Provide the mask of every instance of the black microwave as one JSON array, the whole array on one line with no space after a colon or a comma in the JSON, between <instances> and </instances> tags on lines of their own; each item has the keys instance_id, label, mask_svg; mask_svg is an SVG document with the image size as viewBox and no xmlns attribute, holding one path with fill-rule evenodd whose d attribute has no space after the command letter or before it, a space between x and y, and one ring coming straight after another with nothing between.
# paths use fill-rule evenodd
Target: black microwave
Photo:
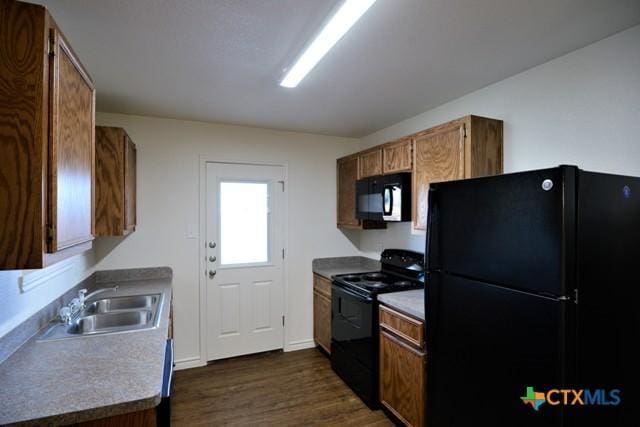
<instances>
[{"instance_id":1,"label":"black microwave","mask_svg":"<svg viewBox=\"0 0 640 427\"><path fill-rule=\"evenodd\" d=\"M395 222L411 221L411 173L397 173L399 174L376 176L368 177L357 181L356 186L356 218L363 220Z\"/></svg>"}]
</instances>

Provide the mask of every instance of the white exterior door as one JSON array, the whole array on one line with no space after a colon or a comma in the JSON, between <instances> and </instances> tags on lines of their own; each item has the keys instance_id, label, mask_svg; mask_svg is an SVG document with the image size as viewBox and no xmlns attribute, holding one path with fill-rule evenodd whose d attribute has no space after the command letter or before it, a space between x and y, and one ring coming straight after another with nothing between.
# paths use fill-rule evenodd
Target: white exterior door
<instances>
[{"instance_id":1,"label":"white exterior door","mask_svg":"<svg viewBox=\"0 0 640 427\"><path fill-rule=\"evenodd\" d=\"M216 163L206 163L206 240L207 346L207 359L212 360L283 348L283 324L284 302L283 276L284 238L284 168L280 166Z\"/></svg>"}]
</instances>

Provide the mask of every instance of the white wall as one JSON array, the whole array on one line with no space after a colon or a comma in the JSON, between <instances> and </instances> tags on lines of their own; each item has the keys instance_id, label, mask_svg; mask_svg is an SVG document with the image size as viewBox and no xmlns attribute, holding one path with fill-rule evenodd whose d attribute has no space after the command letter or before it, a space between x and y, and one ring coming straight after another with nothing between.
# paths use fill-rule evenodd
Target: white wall
<instances>
[{"instance_id":1,"label":"white wall","mask_svg":"<svg viewBox=\"0 0 640 427\"><path fill-rule=\"evenodd\" d=\"M124 127L138 147L138 225L136 232L125 238L100 239L96 244L97 269L105 269L168 265L174 270L176 359L180 361L199 361L199 280L200 276L199 251L200 239L186 239L187 224L193 224L197 229L199 222L199 155L211 160L229 160L288 163L289 228L288 257L288 315L285 341L290 349L310 344L312 337L312 284L311 261L316 257L357 254L357 246L336 228L335 159L346 153L358 150L358 139L338 138L244 127L100 113L97 117L98 124Z\"/></svg>"},{"instance_id":2,"label":"white wall","mask_svg":"<svg viewBox=\"0 0 640 427\"><path fill-rule=\"evenodd\" d=\"M92 267L94 263L94 251L89 251L42 270L4 271L0 272L0 337L5 335L28 318L73 287L93 272ZM20 282L26 279L32 283L26 290L21 289ZM36 275L39 280L34 280Z\"/></svg>"},{"instance_id":3,"label":"white wall","mask_svg":"<svg viewBox=\"0 0 640 427\"><path fill-rule=\"evenodd\" d=\"M469 114L492 117L504 120L504 171L510 172L555 166L561 164L575 164L584 169L598 171L640 176L640 25L627 30L450 102L361 139L361 148L368 147ZM383 247L400 247L424 251L424 235L412 235L409 224L396 224L383 231L361 231L359 247L364 254L374 256Z\"/></svg>"}]
</instances>

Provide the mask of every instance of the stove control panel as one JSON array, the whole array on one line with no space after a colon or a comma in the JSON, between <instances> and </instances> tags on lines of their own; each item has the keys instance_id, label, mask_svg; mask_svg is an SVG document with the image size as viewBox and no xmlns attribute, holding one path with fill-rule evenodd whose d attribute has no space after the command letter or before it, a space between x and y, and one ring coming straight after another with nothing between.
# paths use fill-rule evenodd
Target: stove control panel
<instances>
[{"instance_id":1,"label":"stove control panel","mask_svg":"<svg viewBox=\"0 0 640 427\"><path fill-rule=\"evenodd\" d=\"M381 263L404 269L420 272L424 271L424 254L412 251L399 249L385 249L381 255Z\"/></svg>"}]
</instances>

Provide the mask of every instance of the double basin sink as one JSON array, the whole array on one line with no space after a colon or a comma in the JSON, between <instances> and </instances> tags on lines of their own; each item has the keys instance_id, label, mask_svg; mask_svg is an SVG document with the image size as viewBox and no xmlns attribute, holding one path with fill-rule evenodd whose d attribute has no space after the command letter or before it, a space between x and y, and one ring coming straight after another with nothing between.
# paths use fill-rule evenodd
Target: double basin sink
<instances>
[{"instance_id":1,"label":"double basin sink","mask_svg":"<svg viewBox=\"0 0 640 427\"><path fill-rule=\"evenodd\" d=\"M82 336L115 333L156 328L159 324L162 298L162 294L150 294L148 295L139 295L105 298L87 302L84 307L72 320L69 324L63 323L57 323L47 330L37 341L44 341L55 340Z\"/></svg>"}]
</instances>

